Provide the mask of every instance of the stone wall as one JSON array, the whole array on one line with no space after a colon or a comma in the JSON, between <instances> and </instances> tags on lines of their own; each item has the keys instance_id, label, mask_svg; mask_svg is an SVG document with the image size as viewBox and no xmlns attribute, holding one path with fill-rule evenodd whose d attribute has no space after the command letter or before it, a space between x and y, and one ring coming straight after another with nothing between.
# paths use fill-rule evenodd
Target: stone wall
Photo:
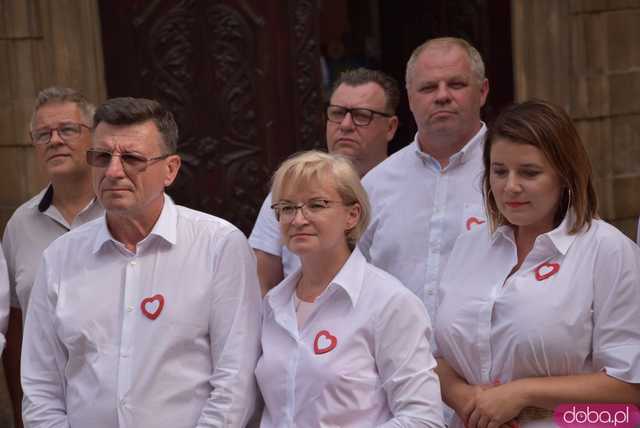
<instances>
[{"instance_id":1,"label":"stone wall","mask_svg":"<svg viewBox=\"0 0 640 428\"><path fill-rule=\"evenodd\" d=\"M550 100L564 106L573 118L590 154L593 163L602 216L617 226L629 236L635 238L637 218L640 213L640 95L640 0L512 0L512 20L515 91L518 100L536 97Z\"/></svg>"},{"instance_id":2,"label":"stone wall","mask_svg":"<svg viewBox=\"0 0 640 428\"><path fill-rule=\"evenodd\" d=\"M38 91L50 85L63 85L76 88L95 101L102 101L106 95L103 72L100 24L96 0L0 0L0 170L4 172L0 185L0 230L4 229L5 223L16 207L40 190L47 181L38 167L29 141L28 126L34 99ZM10 408L3 381L4 375L0 372L0 427L11 427Z\"/></svg>"}]
</instances>

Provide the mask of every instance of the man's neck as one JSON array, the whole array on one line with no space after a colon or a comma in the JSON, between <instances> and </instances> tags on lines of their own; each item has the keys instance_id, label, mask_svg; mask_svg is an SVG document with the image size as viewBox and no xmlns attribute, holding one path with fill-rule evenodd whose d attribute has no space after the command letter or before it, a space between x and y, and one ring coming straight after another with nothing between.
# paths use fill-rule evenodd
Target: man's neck
<instances>
[{"instance_id":1,"label":"man's neck","mask_svg":"<svg viewBox=\"0 0 640 428\"><path fill-rule=\"evenodd\" d=\"M112 235L116 240L124 245L129 251L136 252L137 244L149 235L161 215L164 204L164 197L161 197L158 201L154 201L151 206L138 213L123 213L108 211L106 215L107 224Z\"/></svg>"},{"instance_id":2,"label":"man's neck","mask_svg":"<svg viewBox=\"0 0 640 428\"><path fill-rule=\"evenodd\" d=\"M91 176L88 174L83 176L63 177L51 177L51 183L53 187L53 198L52 203L68 223L71 225L77 216L95 197L91 180Z\"/></svg>"},{"instance_id":3,"label":"man's neck","mask_svg":"<svg viewBox=\"0 0 640 428\"><path fill-rule=\"evenodd\" d=\"M457 134L453 134L418 132L418 142L421 150L435 159L440 163L442 169L448 165L450 157L464 148L464 147L482 127L482 123L479 122L472 132L463 135Z\"/></svg>"}]
</instances>

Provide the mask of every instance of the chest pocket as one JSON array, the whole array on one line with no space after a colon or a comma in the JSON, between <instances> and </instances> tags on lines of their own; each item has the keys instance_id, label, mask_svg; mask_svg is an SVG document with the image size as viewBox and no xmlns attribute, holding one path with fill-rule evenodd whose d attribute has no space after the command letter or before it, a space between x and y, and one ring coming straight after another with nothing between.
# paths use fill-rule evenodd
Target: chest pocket
<instances>
[{"instance_id":1,"label":"chest pocket","mask_svg":"<svg viewBox=\"0 0 640 428\"><path fill-rule=\"evenodd\" d=\"M460 231L463 233L474 229L474 228L486 223L486 216L484 210L483 204L475 204L465 203L463 207L463 213L461 223L461 227Z\"/></svg>"}]
</instances>

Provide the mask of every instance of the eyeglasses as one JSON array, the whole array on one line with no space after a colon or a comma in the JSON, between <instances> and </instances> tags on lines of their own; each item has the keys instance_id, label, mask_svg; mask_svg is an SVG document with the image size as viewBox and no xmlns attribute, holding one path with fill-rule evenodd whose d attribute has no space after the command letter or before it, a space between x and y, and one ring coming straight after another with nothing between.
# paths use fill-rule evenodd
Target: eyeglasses
<instances>
[{"instance_id":1,"label":"eyeglasses","mask_svg":"<svg viewBox=\"0 0 640 428\"><path fill-rule=\"evenodd\" d=\"M55 128L43 128L30 132L33 144L41 145L48 144L52 137L53 132L56 131L61 139L65 142L68 142L74 140L81 135L82 128L92 129L88 126L80 123L65 123Z\"/></svg>"},{"instance_id":2,"label":"eyeglasses","mask_svg":"<svg viewBox=\"0 0 640 428\"><path fill-rule=\"evenodd\" d=\"M130 153L114 154L112 152L95 149L89 149L86 153L86 157L87 163L91 166L99 168L105 168L109 166L113 157L120 157L124 170L130 173L139 173L144 172L151 163L171 156L173 154L165 154L157 157L147 158L143 156Z\"/></svg>"},{"instance_id":3,"label":"eyeglasses","mask_svg":"<svg viewBox=\"0 0 640 428\"><path fill-rule=\"evenodd\" d=\"M302 214L306 219L311 220L318 217L332 204L343 204L343 201L335 201L324 199L317 199L311 199L304 203L295 203L282 201L274 204L270 207L275 211L276 219L281 222L288 223L292 222L295 217L298 210L300 210Z\"/></svg>"},{"instance_id":4,"label":"eyeglasses","mask_svg":"<svg viewBox=\"0 0 640 428\"><path fill-rule=\"evenodd\" d=\"M364 108L348 108L337 105L328 105L326 111L326 116L328 121L340 124L344 119L348 112L349 113L353 122L357 126L367 126L373 121L375 114L385 117L392 117L393 115L386 113Z\"/></svg>"}]
</instances>

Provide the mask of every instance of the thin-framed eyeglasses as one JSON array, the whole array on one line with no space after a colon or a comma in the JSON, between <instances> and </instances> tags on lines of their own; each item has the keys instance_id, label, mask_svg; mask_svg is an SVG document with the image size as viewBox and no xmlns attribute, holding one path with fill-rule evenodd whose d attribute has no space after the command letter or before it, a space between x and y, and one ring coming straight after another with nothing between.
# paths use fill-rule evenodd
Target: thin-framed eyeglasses
<instances>
[{"instance_id":1,"label":"thin-framed eyeglasses","mask_svg":"<svg viewBox=\"0 0 640 428\"><path fill-rule=\"evenodd\" d=\"M315 198L303 203L295 203L287 201L281 201L272 205L271 208L274 210L277 220L281 222L288 223L292 222L295 217L298 210L300 210L303 216L308 220L312 220L320 215L333 204L347 205L341 201L337 201L318 198Z\"/></svg>"},{"instance_id":2,"label":"thin-framed eyeglasses","mask_svg":"<svg viewBox=\"0 0 640 428\"><path fill-rule=\"evenodd\" d=\"M376 114L388 118L394 115L366 108L349 108L342 106L331 104L327 106L326 113L327 120L334 123L341 123L347 114L350 114L353 122L356 126L368 126L372 121Z\"/></svg>"},{"instance_id":3,"label":"thin-framed eyeglasses","mask_svg":"<svg viewBox=\"0 0 640 428\"><path fill-rule=\"evenodd\" d=\"M93 167L100 168L107 168L111 162L113 157L120 157L124 170L131 173L140 173L145 171L150 164L159 160L164 159L172 155L171 153L165 154L157 157L147 158L141 155L130 153L115 154L109 151L96 149L88 149L86 153L86 159L88 164Z\"/></svg>"},{"instance_id":4,"label":"thin-framed eyeglasses","mask_svg":"<svg viewBox=\"0 0 640 428\"><path fill-rule=\"evenodd\" d=\"M58 133L59 137L65 142L73 141L80 136L83 128L91 129L91 127L81 123L68 122L61 124L55 128L43 128L32 131L30 133L33 144L40 145L48 144L51 140L54 131Z\"/></svg>"}]
</instances>

